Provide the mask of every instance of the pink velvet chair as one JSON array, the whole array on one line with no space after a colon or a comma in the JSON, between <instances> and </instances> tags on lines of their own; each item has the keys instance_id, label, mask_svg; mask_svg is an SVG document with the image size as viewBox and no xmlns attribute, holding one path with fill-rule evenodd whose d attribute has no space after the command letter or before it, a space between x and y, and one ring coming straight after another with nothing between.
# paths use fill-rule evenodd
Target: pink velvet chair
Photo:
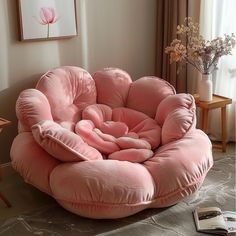
<instances>
[{"instance_id":1,"label":"pink velvet chair","mask_svg":"<svg viewBox=\"0 0 236 236\"><path fill-rule=\"evenodd\" d=\"M147 208L157 208L171 206L197 190L201 185L208 171L213 164L211 148L211 144L207 136L195 127L196 122L195 105L193 97L188 94L176 94L175 89L167 82L159 78L150 76L141 78L133 82L128 74L120 69L109 68L96 72L93 77L86 71L80 68L67 66L54 69L43 75L38 82L35 89L27 89L20 94L16 104L16 112L19 122L19 133L12 144L11 153L13 167L20 173L27 182L53 197L65 208L79 215L92 218L116 218L128 216Z\"/></svg>"}]
</instances>

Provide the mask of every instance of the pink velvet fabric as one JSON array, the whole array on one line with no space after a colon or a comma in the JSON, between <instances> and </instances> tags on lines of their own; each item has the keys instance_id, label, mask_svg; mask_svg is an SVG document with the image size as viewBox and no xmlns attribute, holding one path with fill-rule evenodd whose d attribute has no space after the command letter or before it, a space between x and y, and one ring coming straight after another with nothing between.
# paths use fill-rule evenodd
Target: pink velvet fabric
<instances>
[{"instance_id":1,"label":"pink velvet fabric","mask_svg":"<svg viewBox=\"0 0 236 236\"><path fill-rule=\"evenodd\" d=\"M31 132L22 132L17 135L13 142L10 154L12 159L12 164L13 168L21 174L26 182L32 184L38 188L42 191L48 194L52 195L51 187L49 181L52 170L57 166L61 164L60 161L50 155L47 151L42 148L36 143L34 138Z\"/></svg>"},{"instance_id":2,"label":"pink velvet fabric","mask_svg":"<svg viewBox=\"0 0 236 236\"><path fill-rule=\"evenodd\" d=\"M161 136L161 128L155 121L143 113L127 108L115 108L113 110L106 105L101 104L86 106L82 114L82 120L77 123L75 127L75 131L84 141L104 154L108 154L108 159L126 160L130 161L132 158L132 162L142 162L151 157L153 153L149 150L159 147ZM114 151L117 153L113 155ZM136 154L138 157L134 158Z\"/></svg>"},{"instance_id":3,"label":"pink velvet fabric","mask_svg":"<svg viewBox=\"0 0 236 236\"><path fill-rule=\"evenodd\" d=\"M107 68L96 72L93 77L96 84L97 92L97 103L107 105L112 108L119 107L124 107L126 104L127 97L129 92L130 86L132 84L132 80L128 73L122 70L115 68Z\"/></svg>"},{"instance_id":4,"label":"pink velvet fabric","mask_svg":"<svg viewBox=\"0 0 236 236\"><path fill-rule=\"evenodd\" d=\"M186 133L192 131L190 130L195 129L196 123L195 107L195 103L194 99L191 95L187 94L177 94L168 97L161 102L157 110L155 119L156 119L158 123L162 126L162 144L166 144L172 141L177 140L183 137Z\"/></svg>"},{"instance_id":5,"label":"pink velvet fabric","mask_svg":"<svg viewBox=\"0 0 236 236\"><path fill-rule=\"evenodd\" d=\"M22 91L19 96L16 103L16 114L19 121L19 132L31 131L31 126L35 124L36 124L42 120L53 120L53 118L51 112L51 108L49 104L49 102L47 98L44 94L39 91L35 89L29 89Z\"/></svg>"},{"instance_id":6,"label":"pink velvet fabric","mask_svg":"<svg viewBox=\"0 0 236 236\"><path fill-rule=\"evenodd\" d=\"M131 84L128 96L126 105L127 107L135 110L140 111L148 115L149 117L154 118L156 113L156 110L160 102L165 98L170 95L176 94L175 93L175 89L168 83L156 77L148 76L140 78Z\"/></svg>"},{"instance_id":7,"label":"pink velvet fabric","mask_svg":"<svg viewBox=\"0 0 236 236\"><path fill-rule=\"evenodd\" d=\"M94 131L95 127L92 121L88 120L82 120L78 122L75 128L75 132L81 137L82 137L85 142L86 142L91 146L95 148L101 152L105 154L109 154L114 152L120 150L119 146L114 142L111 140L107 140L105 139Z\"/></svg>"},{"instance_id":8,"label":"pink velvet fabric","mask_svg":"<svg viewBox=\"0 0 236 236\"><path fill-rule=\"evenodd\" d=\"M92 218L116 218L128 216L147 208L156 207L165 207L176 203L196 191L201 185L213 163L210 140L201 130L196 129L195 101L190 94L177 94L172 86L162 79L155 77L144 77L133 82L130 76L122 70L115 68L108 68L98 71L92 76L82 68L67 66L51 70L42 76L35 89L26 89L20 94L16 104L16 112L19 122L19 133L13 142L11 150L12 165L23 177L26 181L52 196L65 208L79 215Z\"/></svg>"},{"instance_id":9,"label":"pink velvet fabric","mask_svg":"<svg viewBox=\"0 0 236 236\"><path fill-rule=\"evenodd\" d=\"M38 144L50 154L57 159L64 162L76 162L88 160L103 160L102 156L99 151L85 143L83 139L79 136L68 130L62 127L58 124L52 121L46 121L42 121L32 126L32 132L35 139Z\"/></svg>"},{"instance_id":10,"label":"pink velvet fabric","mask_svg":"<svg viewBox=\"0 0 236 236\"><path fill-rule=\"evenodd\" d=\"M87 106L96 102L96 97L97 95L96 90L95 83L92 77L88 72L83 69L76 67L66 67L57 68L52 71L49 71L42 76L36 85L36 89L42 92L47 98L50 105L51 113L54 121L58 123L69 122L73 124L77 123L81 118L81 113L83 109Z\"/></svg>"}]
</instances>

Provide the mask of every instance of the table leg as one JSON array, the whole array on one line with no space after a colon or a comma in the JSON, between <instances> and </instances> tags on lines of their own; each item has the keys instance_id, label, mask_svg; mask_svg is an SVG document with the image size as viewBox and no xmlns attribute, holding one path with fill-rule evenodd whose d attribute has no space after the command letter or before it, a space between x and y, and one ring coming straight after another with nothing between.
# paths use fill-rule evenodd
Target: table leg
<instances>
[{"instance_id":1,"label":"table leg","mask_svg":"<svg viewBox=\"0 0 236 236\"><path fill-rule=\"evenodd\" d=\"M206 134L208 130L208 109L203 109L202 112L202 119L201 124L202 122L201 127L201 128Z\"/></svg>"},{"instance_id":2,"label":"table leg","mask_svg":"<svg viewBox=\"0 0 236 236\"><path fill-rule=\"evenodd\" d=\"M0 192L0 199L4 200L3 201L7 206L8 207L10 208L11 206L10 202L9 202L5 196ZM0 167L0 182L2 179L1 166Z\"/></svg>"},{"instance_id":3,"label":"table leg","mask_svg":"<svg viewBox=\"0 0 236 236\"><path fill-rule=\"evenodd\" d=\"M221 108L221 122L222 138L222 151L225 152L226 152L226 139L227 135L226 120L226 107L227 106Z\"/></svg>"},{"instance_id":4,"label":"table leg","mask_svg":"<svg viewBox=\"0 0 236 236\"><path fill-rule=\"evenodd\" d=\"M10 202L9 202L5 196L0 192L0 198L4 201L8 208L12 207L11 206Z\"/></svg>"}]
</instances>

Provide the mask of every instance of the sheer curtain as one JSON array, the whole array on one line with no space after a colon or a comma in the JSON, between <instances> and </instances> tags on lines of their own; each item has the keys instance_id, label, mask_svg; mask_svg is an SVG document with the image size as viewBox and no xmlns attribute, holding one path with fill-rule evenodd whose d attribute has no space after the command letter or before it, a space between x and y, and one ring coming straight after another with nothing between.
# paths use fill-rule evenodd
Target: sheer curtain
<instances>
[{"instance_id":1,"label":"sheer curtain","mask_svg":"<svg viewBox=\"0 0 236 236\"><path fill-rule=\"evenodd\" d=\"M229 34L234 33L236 36L236 0L208 0L206 1L201 1L200 25L200 29L201 33L205 38L210 40L215 38L219 36L224 36L224 34ZM213 90L215 94L224 96L232 98L233 102L232 105L227 105L227 122L228 134L227 141L235 141L235 127L236 97L236 48L234 48L232 55L223 56L220 60L218 66L219 69L213 73ZM209 134L213 140L220 140L221 136L220 109L216 109L211 112L209 119Z\"/></svg>"}]
</instances>

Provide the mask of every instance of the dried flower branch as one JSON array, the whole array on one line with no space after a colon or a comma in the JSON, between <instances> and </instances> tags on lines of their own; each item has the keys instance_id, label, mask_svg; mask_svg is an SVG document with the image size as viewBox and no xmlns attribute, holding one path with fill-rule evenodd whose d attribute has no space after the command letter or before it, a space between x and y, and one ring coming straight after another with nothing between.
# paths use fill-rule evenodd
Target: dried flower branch
<instances>
[{"instance_id":1,"label":"dried flower branch","mask_svg":"<svg viewBox=\"0 0 236 236\"><path fill-rule=\"evenodd\" d=\"M236 44L235 36L233 33L230 35L225 35L224 38L218 37L210 41L206 41L199 33L199 24L193 22L191 17L189 17L184 19L184 24L177 26L177 34L183 39L174 39L169 46L165 48L165 52L170 55L170 63L176 62L180 62L184 61L189 64L193 66L203 74L210 74L213 70L217 69L217 65L220 57L227 55L231 55L232 50Z\"/></svg>"}]
</instances>

